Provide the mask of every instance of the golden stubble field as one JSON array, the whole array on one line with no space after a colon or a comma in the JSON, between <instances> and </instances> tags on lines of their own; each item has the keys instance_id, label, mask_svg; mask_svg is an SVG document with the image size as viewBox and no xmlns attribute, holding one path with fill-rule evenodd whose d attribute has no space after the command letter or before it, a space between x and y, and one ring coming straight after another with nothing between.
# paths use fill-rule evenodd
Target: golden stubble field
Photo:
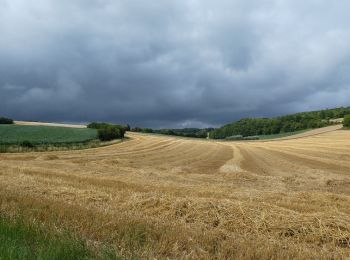
<instances>
[{"instance_id":1,"label":"golden stubble field","mask_svg":"<svg viewBox=\"0 0 350 260\"><path fill-rule=\"evenodd\" d=\"M92 247L98 248L104 244L113 245L119 254L128 257L152 258L223 259L233 258L246 259L283 259L302 258L309 259L350 258L350 131L339 130L300 139L265 142L219 142L137 134L129 134L131 140L107 147L80 151L10 154L0 154L0 212L10 216L20 216L53 229L67 229L87 240Z\"/></svg>"}]
</instances>

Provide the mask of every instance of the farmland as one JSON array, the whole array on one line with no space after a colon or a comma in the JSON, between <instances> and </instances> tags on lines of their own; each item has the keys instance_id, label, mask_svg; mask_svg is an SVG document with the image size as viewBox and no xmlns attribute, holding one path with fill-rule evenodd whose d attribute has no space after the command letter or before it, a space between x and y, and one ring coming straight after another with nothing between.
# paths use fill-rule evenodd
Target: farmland
<instances>
[{"instance_id":1,"label":"farmland","mask_svg":"<svg viewBox=\"0 0 350 260\"><path fill-rule=\"evenodd\" d=\"M102 145L97 139L97 130L84 128L61 127L53 126L31 125L0 125L0 152L48 151L59 150L69 150L90 148Z\"/></svg>"},{"instance_id":2,"label":"farmland","mask_svg":"<svg viewBox=\"0 0 350 260\"><path fill-rule=\"evenodd\" d=\"M61 127L39 126L33 126L11 125L0 125L0 144L19 144L24 141L28 141L34 144L48 144L69 143L73 143L84 142L98 138L96 130L92 129L80 129Z\"/></svg>"},{"instance_id":3,"label":"farmland","mask_svg":"<svg viewBox=\"0 0 350 260\"><path fill-rule=\"evenodd\" d=\"M350 131L338 130L317 135L291 140L264 142L218 142L129 133L130 141L91 150L12 154L0 154L0 213L6 217L23 216L29 222L39 223L49 230L68 230L88 242L93 251L105 246L113 247L116 255L127 257L156 258L235 258L258 259L285 258L349 258L350 216Z\"/></svg>"}]
</instances>

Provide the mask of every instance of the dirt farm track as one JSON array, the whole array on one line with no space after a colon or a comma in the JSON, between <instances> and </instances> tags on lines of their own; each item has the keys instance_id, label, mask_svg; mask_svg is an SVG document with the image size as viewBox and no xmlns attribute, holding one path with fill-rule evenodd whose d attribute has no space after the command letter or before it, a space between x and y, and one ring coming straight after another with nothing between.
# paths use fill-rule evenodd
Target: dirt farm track
<instances>
[{"instance_id":1,"label":"dirt farm track","mask_svg":"<svg viewBox=\"0 0 350 260\"><path fill-rule=\"evenodd\" d=\"M339 130L302 138L269 142L219 142L137 134L129 134L130 140L106 147L80 151L10 154L0 154L0 211L8 215L19 215L57 229L67 229L87 240L94 247L104 244L113 245L120 255L127 257L184 259L290 259L294 258L309 259L340 259L350 258L350 131Z\"/></svg>"}]
</instances>

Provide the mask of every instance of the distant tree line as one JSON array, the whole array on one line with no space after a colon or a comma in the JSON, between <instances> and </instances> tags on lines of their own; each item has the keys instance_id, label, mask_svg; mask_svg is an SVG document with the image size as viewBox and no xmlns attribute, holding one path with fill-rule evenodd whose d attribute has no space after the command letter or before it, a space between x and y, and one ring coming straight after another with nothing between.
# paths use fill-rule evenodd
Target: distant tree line
<instances>
[{"instance_id":1,"label":"distant tree line","mask_svg":"<svg viewBox=\"0 0 350 260\"><path fill-rule=\"evenodd\" d=\"M163 129L157 130L154 132L161 134L169 135L186 137L197 138L206 138L209 132L214 130L214 128L206 128L202 129L196 128L185 128L183 129Z\"/></svg>"},{"instance_id":2,"label":"distant tree line","mask_svg":"<svg viewBox=\"0 0 350 260\"><path fill-rule=\"evenodd\" d=\"M133 128L130 130L133 132L148 133L153 133L154 131L154 130L150 128L146 128L137 127Z\"/></svg>"},{"instance_id":3,"label":"distant tree line","mask_svg":"<svg viewBox=\"0 0 350 260\"><path fill-rule=\"evenodd\" d=\"M210 138L215 139L246 140L256 140L262 135L269 135L293 132L302 130L318 128L328 126L334 124L331 119L344 118L344 126L350 127L350 107L340 107L340 108L321 110L317 111L305 112L272 118L245 118L217 129L211 128L200 129L198 128L171 129L156 129L136 127L131 129L129 125L115 125L104 123L98 123L94 122L88 125L89 128L94 128L98 130L99 138L104 141L116 139L124 137L125 131L130 131L144 133L150 133L197 138L206 138L209 132Z\"/></svg>"},{"instance_id":4,"label":"distant tree line","mask_svg":"<svg viewBox=\"0 0 350 260\"><path fill-rule=\"evenodd\" d=\"M14 122L12 119L4 117L0 117L0 124L13 124Z\"/></svg>"},{"instance_id":5,"label":"distant tree line","mask_svg":"<svg viewBox=\"0 0 350 260\"><path fill-rule=\"evenodd\" d=\"M203 129L195 128L173 129L156 129L144 128L136 127L131 130L135 132L148 133L152 133L168 135L185 137L198 138L205 138L207 137L207 133L214 130L214 128L207 128Z\"/></svg>"},{"instance_id":6,"label":"distant tree line","mask_svg":"<svg viewBox=\"0 0 350 260\"><path fill-rule=\"evenodd\" d=\"M124 138L125 132L130 130L130 126L128 125L116 125L107 123L103 123L93 122L87 125L88 128L97 129L98 137L101 141L110 141L116 139L120 139Z\"/></svg>"},{"instance_id":7,"label":"distant tree line","mask_svg":"<svg viewBox=\"0 0 350 260\"><path fill-rule=\"evenodd\" d=\"M277 134L309 129L318 128L334 124L330 119L342 118L347 115L350 115L350 107L344 108L344 107L339 108L316 111L300 113L273 118L250 118L242 119L238 121L224 126L211 132L210 133L210 138L217 139L223 139L232 136L253 136Z\"/></svg>"}]
</instances>

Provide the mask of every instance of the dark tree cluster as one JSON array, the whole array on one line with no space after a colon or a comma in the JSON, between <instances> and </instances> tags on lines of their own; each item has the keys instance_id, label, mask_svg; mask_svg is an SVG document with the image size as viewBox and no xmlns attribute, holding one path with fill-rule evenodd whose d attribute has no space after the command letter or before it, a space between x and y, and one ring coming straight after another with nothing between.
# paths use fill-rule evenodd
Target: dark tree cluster
<instances>
[{"instance_id":1,"label":"dark tree cluster","mask_svg":"<svg viewBox=\"0 0 350 260\"><path fill-rule=\"evenodd\" d=\"M208 128L204 129L194 128L174 129L156 129L144 128L136 127L131 130L135 132L148 133L152 133L168 135L185 137L198 138L205 138L207 137L207 133L215 129L213 128Z\"/></svg>"},{"instance_id":2,"label":"dark tree cluster","mask_svg":"<svg viewBox=\"0 0 350 260\"><path fill-rule=\"evenodd\" d=\"M164 129L156 130L156 133L160 133L161 134L178 136L196 138L206 138L208 133L209 132L215 129L211 128L200 129L196 128L185 128L183 129Z\"/></svg>"},{"instance_id":3,"label":"dark tree cluster","mask_svg":"<svg viewBox=\"0 0 350 260\"><path fill-rule=\"evenodd\" d=\"M4 117L0 117L0 124L13 124L14 122L12 119Z\"/></svg>"},{"instance_id":4,"label":"dark tree cluster","mask_svg":"<svg viewBox=\"0 0 350 260\"><path fill-rule=\"evenodd\" d=\"M129 125L123 126L125 125L117 125L105 123L101 123L93 122L87 126L88 128L97 129L98 137L101 141L110 141L116 139L120 139L124 138L125 132L131 129Z\"/></svg>"}]
</instances>

